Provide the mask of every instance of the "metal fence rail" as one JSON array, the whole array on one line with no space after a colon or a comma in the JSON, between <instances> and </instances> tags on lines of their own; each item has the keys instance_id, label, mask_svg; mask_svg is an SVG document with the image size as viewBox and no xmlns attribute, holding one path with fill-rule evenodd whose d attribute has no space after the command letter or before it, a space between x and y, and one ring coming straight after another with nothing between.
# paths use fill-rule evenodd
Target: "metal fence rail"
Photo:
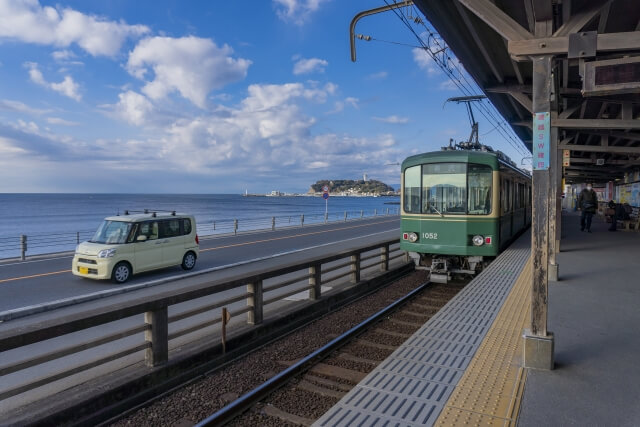
<instances>
[{"instance_id":1,"label":"metal fence rail","mask_svg":"<svg viewBox=\"0 0 640 427\"><path fill-rule=\"evenodd\" d=\"M289 215L240 219L228 219L205 221L199 221L197 225L197 231L200 236L206 236L232 234L250 231L265 230L274 230L289 227L303 227L307 225L327 223L374 217L384 215L399 215L399 207L395 207L382 210L370 210L346 211L327 213L298 213ZM83 231L52 233L39 233L9 237L0 237L0 259L19 257L23 260L29 255L34 255L57 252L72 251L79 242L89 240L96 230L81 230Z\"/></svg>"},{"instance_id":2,"label":"metal fence rail","mask_svg":"<svg viewBox=\"0 0 640 427\"><path fill-rule=\"evenodd\" d=\"M0 383L5 385L0 390L0 408L5 399L22 399L25 393L47 386L47 393L56 393L56 387L52 383L136 354L151 367L165 364L170 358L170 347L178 347L185 343L175 341L192 333L191 342L198 340L213 340L213 336L221 333L221 329L211 330L212 325L220 325L223 321L218 309L232 307L229 311L233 318L246 314L246 322L238 322L236 326L261 324L265 317L265 306L282 301L286 298L305 292L303 300L318 300L322 295L324 285L348 277L343 283L356 283L360 281L362 272L367 269L369 276L388 271L390 262L406 256L400 249L398 240L394 239L377 244L328 256L308 259L301 262L255 274L234 277L222 283L211 282L171 291L152 297L145 297L62 317L45 323L16 327L6 324L0 336L0 365ZM88 339L72 334L102 326ZM124 319L136 321L121 325L119 329L105 325ZM99 351L92 355L86 351L110 343L109 351ZM69 356L73 362L51 364ZM59 345L41 345L45 342L55 343ZM13 376L12 381L6 381L7 376ZM178 305L191 302L190 306ZM42 350L35 351L39 344ZM219 299L223 292L228 294Z\"/></svg>"}]
</instances>

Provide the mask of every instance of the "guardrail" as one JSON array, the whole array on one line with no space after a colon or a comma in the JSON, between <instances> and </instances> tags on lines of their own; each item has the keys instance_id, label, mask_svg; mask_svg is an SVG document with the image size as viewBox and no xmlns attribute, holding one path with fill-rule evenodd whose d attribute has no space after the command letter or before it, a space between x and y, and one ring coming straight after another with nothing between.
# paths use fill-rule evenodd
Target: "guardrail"
<instances>
[{"instance_id":1,"label":"guardrail","mask_svg":"<svg viewBox=\"0 0 640 427\"><path fill-rule=\"evenodd\" d=\"M53 383L72 376L136 354L150 367L165 364L169 359L171 341L191 334L191 341L210 340L224 329L211 330L212 326L222 324L223 318L213 311L246 302L246 306L233 308L230 312L232 318L246 313L246 325L257 325L265 320L265 307L306 291L308 300L318 300L322 295L322 286L347 278L343 283L359 283L363 274L370 276L389 271L390 262L406 256L399 248L399 240L393 239L358 249L345 251L329 256L308 259L291 265L244 276L235 277L220 283L211 282L166 292L157 296L140 298L98 308L33 325L11 327L6 323L0 334L0 360L14 360L0 365L0 383L5 384L0 391L0 409L3 401L14 398L24 403L24 393L47 386L46 392L52 394L57 392ZM103 325L140 315L144 315L144 321L139 316L137 324L121 325L125 329L111 330ZM83 352L110 343L99 350L98 357ZM103 327L92 330L90 338L71 334L83 332L96 327ZM192 303L188 306L175 311L177 304ZM181 326L170 332L170 326L182 322ZM227 292L224 299L209 298ZM46 341L39 352L33 348ZM185 319L191 319L192 323L184 324ZM67 363L59 363L68 356ZM114 345L118 340L120 347ZM77 383L86 381L85 377ZM5 380L12 375L11 381ZM64 337L62 341L54 339Z\"/></svg>"},{"instance_id":2,"label":"guardrail","mask_svg":"<svg viewBox=\"0 0 640 427\"><path fill-rule=\"evenodd\" d=\"M351 220L354 219L374 217L382 215L399 215L399 207L380 210L376 209L372 210L346 211L327 213L300 213L280 216L262 217L242 219L228 219L205 221L198 221L197 231L200 236L209 236L261 230L274 230L289 227L303 227L307 225ZM21 260L25 260L27 255L35 255L48 253L70 251L74 249L76 245L91 238L96 230L81 230L83 231L52 233L41 233L11 237L0 237L0 259L5 258L20 257Z\"/></svg>"}]
</instances>

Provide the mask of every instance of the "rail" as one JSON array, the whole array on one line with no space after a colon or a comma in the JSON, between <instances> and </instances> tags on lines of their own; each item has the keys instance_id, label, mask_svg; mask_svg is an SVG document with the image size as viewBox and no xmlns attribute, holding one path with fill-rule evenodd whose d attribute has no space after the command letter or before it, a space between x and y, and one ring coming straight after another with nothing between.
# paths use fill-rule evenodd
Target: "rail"
<instances>
[{"instance_id":1,"label":"rail","mask_svg":"<svg viewBox=\"0 0 640 427\"><path fill-rule=\"evenodd\" d=\"M313 365L358 336L373 324L390 314L398 307L404 304L429 286L432 282L426 282L360 323L300 360L262 384L198 423L196 427L223 425L229 422L292 379L307 370L309 366Z\"/></svg>"},{"instance_id":2,"label":"rail","mask_svg":"<svg viewBox=\"0 0 640 427\"><path fill-rule=\"evenodd\" d=\"M243 232L263 230L274 230L284 228L343 221L389 215L399 215L399 207L392 208L324 213L297 213L289 215L249 218L242 218L201 221L197 221L197 231L200 236L208 236L230 234L234 235ZM88 240L93 236L96 230L69 231L71 232L25 234L17 236L0 237L0 259L18 257L24 261L27 255L37 255L49 253L71 251L81 242Z\"/></svg>"},{"instance_id":3,"label":"rail","mask_svg":"<svg viewBox=\"0 0 640 427\"><path fill-rule=\"evenodd\" d=\"M144 361L148 367L161 366L169 361L172 341L191 334L191 342L209 339L211 343L222 331L222 316L216 310L230 307L231 318L247 313L244 324L255 325L263 322L266 314L276 317L279 308L265 313L265 306L283 301L287 297L306 292L304 300L316 300L322 297L323 286L347 276L352 284L359 282L363 274L372 276L389 271L390 262L406 256L400 249L397 238L380 243L323 257L310 258L290 265L243 276L236 276L226 280L195 285L178 290L174 289L152 297L143 297L64 316L44 323L13 327L7 322L0 334L0 360L11 361L0 365L0 408L6 399L22 399L26 393L45 386L48 393L56 393L53 383L107 364L138 354L138 362ZM118 330L105 325L126 319L130 321L121 323ZM106 345L92 354L86 351ZM184 319L190 319L192 324L184 324ZM185 344L174 342L173 348ZM177 305L189 302L189 307ZM89 339L85 334L91 328ZM60 390L70 388L69 383ZM239 306L245 300L247 306ZM215 325L221 329L211 329ZM62 363L65 357L71 358ZM327 272L340 273L331 275Z\"/></svg>"}]
</instances>

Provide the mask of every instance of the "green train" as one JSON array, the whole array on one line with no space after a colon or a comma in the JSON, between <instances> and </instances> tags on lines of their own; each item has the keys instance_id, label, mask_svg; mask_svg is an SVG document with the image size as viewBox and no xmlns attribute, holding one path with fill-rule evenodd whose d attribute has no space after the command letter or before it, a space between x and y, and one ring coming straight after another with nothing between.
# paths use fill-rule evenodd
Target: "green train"
<instances>
[{"instance_id":1,"label":"green train","mask_svg":"<svg viewBox=\"0 0 640 427\"><path fill-rule=\"evenodd\" d=\"M442 151L425 153L409 157L402 164L401 213L401 249L408 252L418 268L431 271L431 281L446 283L456 274L476 274L531 223L531 177L529 173L520 169L505 154L482 145L480 149L458 149L446 146Z\"/></svg>"}]
</instances>

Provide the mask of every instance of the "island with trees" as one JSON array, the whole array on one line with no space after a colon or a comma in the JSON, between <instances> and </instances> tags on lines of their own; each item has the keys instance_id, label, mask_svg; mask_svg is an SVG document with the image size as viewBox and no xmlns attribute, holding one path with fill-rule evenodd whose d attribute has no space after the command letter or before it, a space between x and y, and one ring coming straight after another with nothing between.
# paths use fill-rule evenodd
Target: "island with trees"
<instances>
[{"instance_id":1,"label":"island with trees","mask_svg":"<svg viewBox=\"0 0 640 427\"><path fill-rule=\"evenodd\" d=\"M311 186L307 194L322 194L324 186L327 186L332 195L352 196L395 196L399 194L394 188L380 181L374 180L319 180Z\"/></svg>"}]
</instances>

